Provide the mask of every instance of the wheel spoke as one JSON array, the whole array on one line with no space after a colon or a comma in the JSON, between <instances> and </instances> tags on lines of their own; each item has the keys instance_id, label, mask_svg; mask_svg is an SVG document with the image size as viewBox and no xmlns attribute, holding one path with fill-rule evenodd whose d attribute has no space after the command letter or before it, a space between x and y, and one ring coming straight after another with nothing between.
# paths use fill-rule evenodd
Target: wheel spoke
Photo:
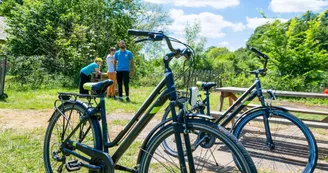
<instances>
[{"instance_id":1,"label":"wheel spoke","mask_svg":"<svg viewBox=\"0 0 328 173\"><path fill-rule=\"evenodd\" d=\"M44 159L46 167L46 172L67 172L66 167L67 162L76 160L84 162L73 155L66 155L62 152L64 147L88 159L92 159L89 156L81 152L66 144L62 144L65 139L70 136L69 140L81 143L88 146L93 147L97 146L100 150L101 145L100 141L96 140L96 136L100 134L99 127L99 123L97 130L95 130L91 119L86 121L72 134L71 134L80 121L80 117L85 109L83 107L71 104L68 104L63 111L63 114L68 115L66 120L59 112L55 112L54 116L50 122L48 127L44 144ZM88 172L87 168L82 167L81 170L83 172Z\"/></svg>"}]
</instances>

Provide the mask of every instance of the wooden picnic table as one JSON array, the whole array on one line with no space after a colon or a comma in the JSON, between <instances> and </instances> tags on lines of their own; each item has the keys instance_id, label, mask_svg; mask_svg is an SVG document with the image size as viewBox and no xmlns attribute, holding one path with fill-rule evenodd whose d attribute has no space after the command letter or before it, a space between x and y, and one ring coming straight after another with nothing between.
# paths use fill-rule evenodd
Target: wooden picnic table
<instances>
[{"instance_id":1,"label":"wooden picnic table","mask_svg":"<svg viewBox=\"0 0 328 173\"><path fill-rule=\"evenodd\" d=\"M328 94L319 93L307 92L301 92L287 91L275 90L275 92L274 92L276 96L294 97L300 97L317 98L328 98ZM230 87L222 87L220 88L216 88L215 91L217 91L227 93L242 93L249 89L248 88ZM265 93L268 91L264 89L263 88L262 92Z\"/></svg>"},{"instance_id":2,"label":"wooden picnic table","mask_svg":"<svg viewBox=\"0 0 328 173\"><path fill-rule=\"evenodd\" d=\"M249 88L229 87L223 87L219 88L216 88L215 91L220 92L221 92L220 97L220 99L218 107L218 111L222 111L222 107L223 105L224 99L228 97L229 101L229 105L230 105L234 104L232 103L237 100L237 95L236 97L235 93L244 93ZM303 92L285 91L275 90L275 92L274 92L276 96L293 97L313 98L319 98L328 99L328 94L319 93L307 92ZM292 112L296 112L303 113L311 114L324 115L328 115L328 104L327 106L327 111L319 111L304 109L289 108L285 107L288 110ZM321 121L323 122L327 122L328 124L328 117L326 117L326 118ZM262 93L265 94L267 93L267 90L262 90ZM251 107L256 105L250 105Z\"/></svg>"}]
</instances>

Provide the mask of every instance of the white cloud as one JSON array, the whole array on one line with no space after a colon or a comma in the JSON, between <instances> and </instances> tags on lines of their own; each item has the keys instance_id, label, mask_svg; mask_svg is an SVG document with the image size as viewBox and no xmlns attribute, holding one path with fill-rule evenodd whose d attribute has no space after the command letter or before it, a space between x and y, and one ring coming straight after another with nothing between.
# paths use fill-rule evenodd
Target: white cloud
<instances>
[{"instance_id":1,"label":"white cloud","mask_svg":"<svg viewBox=\"0 0 328 173\"><path fill-rule=\"evenodd\" d=\"M245 29L247 27L240 23L233 23L224 19L221 15L217 15L212 13L207 12L203 12L199 14L187 14L187 15L181 10L174 9L170 10L170 15L174 21L172 25L168 26L169 30L175 34L179 35L183 35L185 32L184 30L187 25L187 24L191 24L195 22L199 22L201 26L201 30L200 35L209 38L218 38L226 36L224 35L226 34L222 32L222 29L226 28L230 28L234 31L241 31Z\"/></svg>"},{"instance_id":2,"label":"white cloud","mask_svg":"<svg viewBox=\"0 0 328 173\"><path fill-rule=\"evenodd\" d=\"M328 1L326 0L271 0L269 7L273 12L287 13L294 12L304 12L308 10L315 11L321 10L322 9L327 6L328 6Z\"/></svg>"},{"instance_id":3,"label":"white cloud","mask_svg":"<svg viewBox=\"0 0 328 173\"><path fill-rule=\"evenodd\" d=\"M218 47L224 47L230 50L230 51L234 51L242 47L244 47L242 46L246 44L245 43L241 44L233 45L228 42L228 41L224 41L217 44Z\"/></svg>"},{"instance_id":4,"label":"white cloud","mask_svg":"<svg viewBox=\"0 0 328 173\"><path fill-rule=\"evenodd\" d=\"M161 4L174 4L175 6L192 7L212 7L216 9L221 9L230 7L237 6L241 3L240 2L239 0L145 0L143 1L152 3Z\"/></svg>"},{"instance_id":5,"label":"white cloud","mask_svg":"<svg viewBox=\"0 0 328 173\"><path fill-rule=\"evenodd\" d=\"M226 41L225 41L218 43L218 46L221 47L226 47L230 45L230 43Z\"/></svg>"},{"instance_id":6,"label":"white cloud","mask_svg":"<svg viewBox=\"0 0 328 173\"><path fill-rule=\"evenodd\" d=\"M259 17L252 18L246 17L247 24L246 24L248 28L254 29L259 26L264 25L264 24L272 22L278 19L278 20L280 20L282 22L286 22L289 20L287 19L279 18L275 19L277 18L257 18Z\"/></svg>"}]
</instances>

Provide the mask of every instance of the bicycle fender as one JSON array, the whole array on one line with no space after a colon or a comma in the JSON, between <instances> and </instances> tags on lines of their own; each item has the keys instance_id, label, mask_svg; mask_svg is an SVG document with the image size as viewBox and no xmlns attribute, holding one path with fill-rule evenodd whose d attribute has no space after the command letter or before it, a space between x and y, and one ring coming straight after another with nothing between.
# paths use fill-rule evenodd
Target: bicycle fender
<instances>
[{"instance_id":1,"label":"bicycle fender","mask_svg":"<svg viewBox=\"0 0 328 173\"><path fill-rule=\"evenodd\" d=\"M72 100L68 100L64 102L57 108L60 110L66 105L73 104L78 105L84 107L85 107L86 111L88 107L84 102L78 100L74 101ZM55 114L58 110L55 109L55 110L51 116L48 121L49 122L52 120L55 115Z\"/></svg>"},{"instance_id":2,"label":"bicycle fender","mask_svg":"<svg viewBox=\"0 0 328 173\"><path fill-rule=\"evenodd\" d=\"M196 113L190 113L186 115L189 119L189 117L193 118L197 118L195 117L200 118L211 121L215 120L216 119L212 116L209 116L204 114Z\"/></svg>"},{"instance_id":3,"label":"bicycle fender","mask_svg":"<svg viewBox=\"0 0 328 173\"><path fill-rule=\"evenodd\" d=\"M233 125L233 129L235 128L240 121L241 120L247 115L257 111L263 111L261 110L266 109L265 107L261 106L257 106L257 107L252 108L246 111L237 119ZM267 108L273 110L279 110L284 112L288 112L289 111L285 108L278 106L268 106Z\"/></svg>"}]
</instances>

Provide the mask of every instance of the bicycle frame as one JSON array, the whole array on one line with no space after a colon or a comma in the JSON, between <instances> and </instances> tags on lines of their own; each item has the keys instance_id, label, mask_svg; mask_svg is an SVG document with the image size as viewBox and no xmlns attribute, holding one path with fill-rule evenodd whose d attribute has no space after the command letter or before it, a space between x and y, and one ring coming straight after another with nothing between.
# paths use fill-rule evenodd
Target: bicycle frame
<instances>
[{"instance_id":1,"label":"bicycle frame","mask_svg":"<svg viewBox=\"0 0 328 173\"><path fill-rule=\"evenodd\" d=\"M119 134L115 138L112 142L109 142L107 137L108 133L106 115L105 108L105 104L104 93L100 98L100 103L94 108L86 110L86 113L78 124L63 142L63 143L68 144L75 147L79 150L93 158L104 157L102 152L108 153L108 148L110 148L119 145L112 157L116 169L118 169L132 172L133 170L116 164L133 142L136 138L164 104L169 98L173 118L173 122L179 122L175 110L175 101L177 100L177 96L175 88L173 74L169 66L169 61L174 57L175 53L170 53L165 56L164 60L165 68L165 76L155 88L129 122ZM97 150L87 146L85 146L74 141L68 139L79 129L82 124L99 112L101 112L102 134L102 151ZM180 162L183 165L185 165L185 161L180 134L181 130L181 123L174 123L175 135L177 144ZM66 148L65 147L64 151L77 157L85 161L90 162L90 160ZM193 163L189 163L190 169L193 170L194 168ZM186 167L187 166L182 166L182 172L186 172ZM190 150L190 141L188 142L189 138L185 136L186 140L189 145ZM191 149L188 153L188 157L192 157ZM165 86L166 88L161 94L161 91ZM152 105L150 104L157 98L158 98ZM147 112L143 114L147 109L149 108Z\"/></svg>"},{"instance_id":2,"label":"bicycle frame","mask_svg":"<svg viewBox=\"0 0 328 173\"><path fill-rule=\"evenodd\" d=\"M263 97L262 94L261 88L259 86L260 94L257 90L258 90L257 85L260 85L260 82L257 78L256 80L240 97L224 112L222 116L221 116L216 120L213 122L218 123L224 119L225 117L226 119L222 122L220 124L220 125L225 126L244 108L256 97L260 97L259 98ZM262 99L261 102L262 106L265 106L264 102L264 98L263 101L263 105L262 103ZM256 92L252 92L255 87L256 89ZM229 116L228 113L231 112L231 113ZM244 98L248 97L247 98L247 99ZM235 111L232 111L233 110Z\"/></svg>"},{"instance_id":3,"label":"bicycle frame","mask_svg":"<svg viewBox=\"0 0 328 173\"><path fill-rule=\"evenodd\" d=\"M248 89L225 111L222 116L221 116L213 122L221 126L225 127L233 118L237 116L237 114L249 104L254 98L258 97L262 107L265 112L263 120L266 132L267 142L268 145L272 145L273 143L269 126L268 118L270 115L269 116L269 111L267 106L265 103L264 97L262 93L261 83L258 77L258 73L255 73L255 77L256 77L255 81ZM206 100L209 101L208 94ZM253 92L251 92L255 89L257 89ZM209 109L207 112L210 113ZM228 113L231 112L230 114Z\"/></svg>"}]
</instances>

